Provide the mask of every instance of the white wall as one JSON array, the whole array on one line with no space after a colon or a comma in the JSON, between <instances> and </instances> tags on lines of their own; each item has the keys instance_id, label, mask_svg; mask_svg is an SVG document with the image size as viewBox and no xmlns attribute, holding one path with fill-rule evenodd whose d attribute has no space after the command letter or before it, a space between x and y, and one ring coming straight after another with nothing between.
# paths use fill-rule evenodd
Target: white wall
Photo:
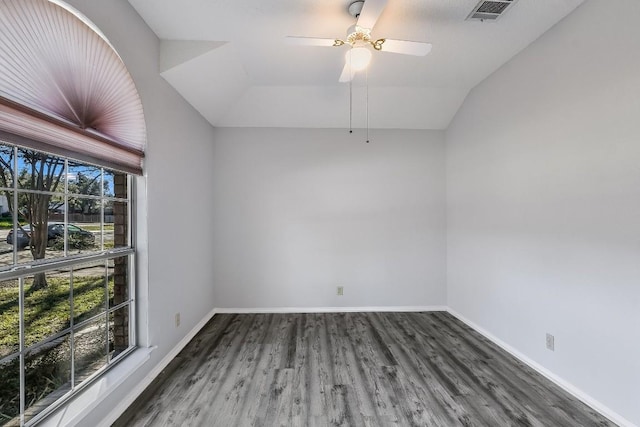
<instances>
[{"instance_id":1,"label":"white wall","mask_svg":"<svg viewBox=\"0 0 640 427\"><path fill-rule=\"evenodd\" d=\"M213 160L214 181L210 194L216 204L208 220L213 222L213 277L216 288L216 306L225 308L421 306L443 305L445 301L444 133L440 131L372 131L370 144L366 144L362 130L350 135L346 130L262 129L217 128ZM344 286L344 297L336 296L336 286Z\"/></svg>"},{"instance_id":2,"label":"white wall","mask_svg":"<svg viewBox=\"0 0 640 427\"><path fill-rule=\"evenodd\" d=\"M145 165L146 185L146 197L143 190L137 201L140 215L137 219L139 260L138 280L138 298L141 305L141 345L158 346L151 354L151 359L128 379L83 421L82 425L98 425L112 410L193 327L208 314L214 305L211 267L212 249L208 236L212 234L211 222L202 219L211 211L213 202L209 194L212 177L210 163L212 155L213 128L194 110L160 77L158 69L159 41L126 0L69 0L71 4L82 12L102 30L120 54L132 75L142 100L146 121L148 137ZM174 327L174 315L177 311L181 313L181 327ZM66 425L66 419L59 425Z\"/></svg>"},{"instance_id":3,"label":"white wall","mask_svg":"<svg viewBox=\"0 0 640 427\"><path fill-rule=\"evenodd\" d=\"M448 303L453 309L634 423L640 424L640 210L640 24L640 3L636 0L590 1L583 5L472 91L447 131ZM555 334L555 353L545 349L545 332Z\"/></svg>"}]
</instances>

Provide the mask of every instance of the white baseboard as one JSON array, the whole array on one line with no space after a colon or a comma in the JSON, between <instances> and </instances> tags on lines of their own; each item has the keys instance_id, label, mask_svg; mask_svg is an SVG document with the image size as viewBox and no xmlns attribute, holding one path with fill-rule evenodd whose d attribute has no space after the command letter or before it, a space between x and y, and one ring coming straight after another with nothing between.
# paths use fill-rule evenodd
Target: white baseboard
<instances>
[{"instance_id":1,"label":"white baseboard","mask_svg":"<svg viewBox=\"0 0 640 427\"><path fill-rule=\"evenodd\" d=\"M467 325L536 371L556 384L570 394L622 427L638 427L626 419L564 379L555 374L509 345L486 330L465 317L451 308L447 308L448 312Z\"/></svg>"},{"instance_id":2,"label":"white baseboard","mask_svg":"<svg viewBox=\"0 0 640 427\"><path fill-rule=\"evenodd\" d=\"M261 313L327 313L350 312L419 312L442 311L447 311L447 306L387 306L385 307L281 307L259 308L216 308L215 313L247 314L250 313L254 314Z\"/></svg>"},{"instance_id":3,"label":"white baseboard","mask_svg":"<svg viewBox=\"0 0 640 427\"><path fill-rule=\"evenodd\" d=\"M129 392L99 425L99 427L108 427L112 425L141 394L151 383L169 364L180 352L196 335L216 313L216 309L213 309L199 322L195 325L179 343L151 370L140 383L139 383Z\"/></svg>"}]
</instances>

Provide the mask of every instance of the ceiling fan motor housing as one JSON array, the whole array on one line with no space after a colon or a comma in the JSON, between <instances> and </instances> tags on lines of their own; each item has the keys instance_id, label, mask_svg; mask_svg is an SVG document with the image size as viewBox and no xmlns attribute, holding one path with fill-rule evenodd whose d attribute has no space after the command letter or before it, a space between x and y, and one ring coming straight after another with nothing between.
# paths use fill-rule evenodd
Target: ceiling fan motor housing
<instances>
[{"instance_id":1,"label":"ceiling fan motor housing","mask_svg":"<svg viewBox=\"0 0 640 427\"><path fill-rule=\"evenodd\" d=\"M362 28L354 24L348 28L347 32L346 41L353 46L357 44L365 44L370 42L370 30Z\"/></svg>"}]
</instances>

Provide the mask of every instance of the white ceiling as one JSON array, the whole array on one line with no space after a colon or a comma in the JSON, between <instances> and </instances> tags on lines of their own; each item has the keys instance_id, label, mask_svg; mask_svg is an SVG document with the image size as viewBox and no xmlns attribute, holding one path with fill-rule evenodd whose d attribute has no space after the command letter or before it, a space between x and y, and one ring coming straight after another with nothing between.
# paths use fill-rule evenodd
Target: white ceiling
<instances>
[{"instance_id":1,"label":"white ceiling","mask_svg":"<svg viewBox=\"0 0 640 427\"><path fill-rule=\"evenodd\" d=\"M315 47L286 45L283 38L288 35L335 38L344 38L347 29L355 20L346 12L351 0L128 0L162 40L160 68L163 77L214 126L345 128L349 126L349 84L337 82L344 63L345 47ZM369 125L374 128L445 129L471 89L577 7L584 0L519 0L496 22L465 21L478 0L389 0L372 33L373 38L386 38L431 42L434 48L426 57L415 57L375 51L369 69ZM353 127L366 127L366 95L364 75L358 75L353 83Z\"/></svg>"}]
</instances>

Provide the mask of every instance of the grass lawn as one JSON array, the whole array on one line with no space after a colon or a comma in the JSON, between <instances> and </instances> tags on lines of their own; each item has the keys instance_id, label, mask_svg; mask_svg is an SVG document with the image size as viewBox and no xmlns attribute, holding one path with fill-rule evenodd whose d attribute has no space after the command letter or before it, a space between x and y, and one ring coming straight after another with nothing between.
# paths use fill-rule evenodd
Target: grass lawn
<instances>
[{"instance_id":1,"label":"grass lawn","mask_svg":"<svg viewBox=\"0 0 640 427\"><path fill-rule=\"evenodd\" d=\"M30 281L25 282L25 346L29 346L69 327L71 318L69 293L70 293L69 277L48 277L48 288L32 291ZM15 351L19 345L19 289L16 281L0 284L0 358ZM74 322L77 323L104 310L105 299L104 276L85 276L75 275L74 280ZM110 292L112 292L112 282L110 281Z\"/></svg>"},{"instance_id":2,"label":"grass lawn","mask_svg":"<svg viewBox=\"0 0 640 427\"><path fill-rule=\"evenodd\" d=\"M48 288L31 291L31 280L25 281L24 292L24 303L25 347L36 344L68 328L71 321L70 290L69 277L47 277ZM63 390L68 384L70 360L69 343L69 336L66 335L48 348L25 357L26 399L29 406L56 390ZM15 354L19 347L19 289L17 281L0 282L0 359ZM105 310L105 277L101 275L88 275L74 275L73 292L74 323L78 323ZM11 357L0 365L0 426L7 422L13 422L19 413L19 358ZM76 364L81 367L84 359L93 360L100 355L104 348L104 342L95 347L99 350L96 355L90 354L76 355ZM105 341L104 326L100 330L91 335ZM112 295L113 281L109 280L109 294ZM86 332L83 338L76 339L86 341Z\"/></svg>"},{"instance_id":3,"label":"grass lawn","mask_svg":"<svg viewBox=\"0 0 640 427\"><path fill-rule=\"evenodd\" d=\"M0 218L0 229L11 229L13 226L13 220L10 218Z\"/></svg>"},{"instance_id":4,"label":"grass lawn","mask_svg":"<svg viewBox=\"0 0 640 427\"><path fill-rule=\"evenodd\" d=\"M98 224L74 224L88 231L97 232L101 231L100 230L100 225ZM114 229L114 225L112 224L104 224L104 231L113 231Z\"/></svg>"}]
</instances>

